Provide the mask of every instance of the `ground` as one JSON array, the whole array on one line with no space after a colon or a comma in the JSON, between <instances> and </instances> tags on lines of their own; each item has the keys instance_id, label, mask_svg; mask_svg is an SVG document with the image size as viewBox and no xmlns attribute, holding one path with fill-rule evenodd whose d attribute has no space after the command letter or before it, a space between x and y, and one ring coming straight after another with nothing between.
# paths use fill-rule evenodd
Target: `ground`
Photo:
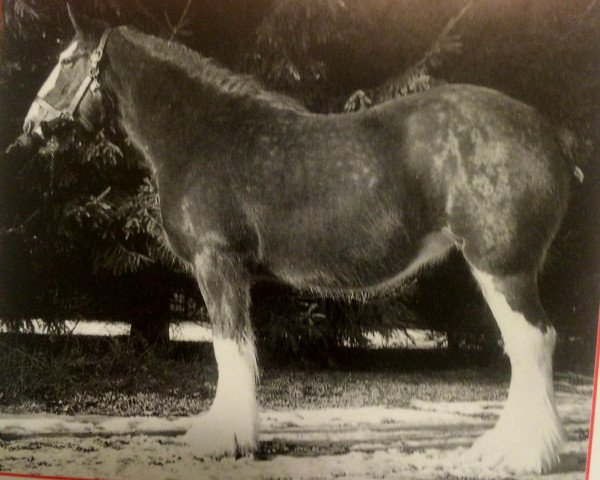
<instances>
[{"instance_id":1,"label":"ground","mask_svg":"<svg viewBox=\"0 0 600 480\"><path fill-rule=\"evenodd\" d=\"M484 369L470 369L456 372L377 373L325 372L320 373L266 372L258 398L262 404L260 449L253 459L200 460L188 452L181 439L189 418L174 416L103 416L84 413L69 415L4 413L0 415L0 471L126 479L251 478L328 479L332 478L433 479L512 478L462 465L457 460L474 438L493 425L501 406L506 384L505 374L497 378ZM582 480L584 475L591 401L592 377L563 372L556 376L559 410L567 428L568 441L563 450L561 469L549 475L524 477L528 479L561 480Z\"/></svg>"}]
</instances>

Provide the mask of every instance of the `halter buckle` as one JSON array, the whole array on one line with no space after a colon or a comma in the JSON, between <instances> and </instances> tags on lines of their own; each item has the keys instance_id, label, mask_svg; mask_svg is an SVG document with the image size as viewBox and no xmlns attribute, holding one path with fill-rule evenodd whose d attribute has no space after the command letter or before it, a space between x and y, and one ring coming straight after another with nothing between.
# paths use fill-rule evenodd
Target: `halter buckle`
<instances>
[{"instance_id":1,"label":"halter buckle","mask_svg":"<svg viewBox=\"0 0 600 480\"><path fill-rule=\"evenodd\" d=\"M103 55L103 49L99 48L97 48L91 53L90 58L91 64L95 67L99 62L101 59Z\"/></svg>"}]
</instances>

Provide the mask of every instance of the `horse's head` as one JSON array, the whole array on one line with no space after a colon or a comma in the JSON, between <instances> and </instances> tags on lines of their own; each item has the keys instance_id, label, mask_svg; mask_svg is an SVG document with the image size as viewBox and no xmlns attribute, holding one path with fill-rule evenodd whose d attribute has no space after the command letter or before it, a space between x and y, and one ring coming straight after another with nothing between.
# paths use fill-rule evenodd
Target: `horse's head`
<instances>
[{"instance_id":1,"label":"horse's head","mask_svg":"<svg viewBox=\"0 0 600 480\"><path fill-rule=\"evenodd\" d=\"M61 117L74 118L82 122L89 130L101 121L104 115L99 82L101 63L110 30L105 26L86 22L85 31L81 28L81 22L76 20L69 7L69 14L76 33L68 47L60 54L58 62L38 92L26 116L23 127L25 133L36 133L42 135L41 122L47 122Z\"/></svg>"}]
</instances>

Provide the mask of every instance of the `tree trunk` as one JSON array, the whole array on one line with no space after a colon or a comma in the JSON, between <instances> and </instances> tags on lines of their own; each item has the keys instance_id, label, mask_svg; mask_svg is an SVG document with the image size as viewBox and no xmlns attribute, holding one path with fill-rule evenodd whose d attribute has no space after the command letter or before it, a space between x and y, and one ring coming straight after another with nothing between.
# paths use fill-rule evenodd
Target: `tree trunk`
<instances>
[{"instance_id":1,"label":"tree trunk","mask_svg":"<svg viewBox=\"0 0 600 480\"><path fill-rule=\"evenodd\" d=\"M460 344L461 336L460 332L456 330L451 330L446 332L448 353L452 356L458 356L461 352Z\"/></svg>"},{"instance_id":2,"label":"tree trunk","mask_svg":"<svg viewBox=\"0 0 600 480\"><path fill-rule=\"evenodd\" d=\"M145 316L134 318L131 323L130 336L137 345L143 348L151 347L153 348L168 345L170 339L169 334L169 327L170 323L168 318L160 317Z\"/></svg>"}]
</instances>

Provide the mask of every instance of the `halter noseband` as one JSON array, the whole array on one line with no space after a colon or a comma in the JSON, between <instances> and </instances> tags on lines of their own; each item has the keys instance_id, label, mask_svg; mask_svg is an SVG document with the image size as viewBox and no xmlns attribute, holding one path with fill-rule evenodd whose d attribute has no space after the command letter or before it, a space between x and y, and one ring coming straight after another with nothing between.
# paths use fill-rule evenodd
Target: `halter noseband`
<instances>
[{"instance_id":1,"label":"halter noseband","mask_svg":"<svg viewBox=\"0 0 600 480\"><path fill-rule=\"evenodd\" d=\"M88 89L93 93L97 93L100 89L100 85L98 81L99 69L99 63L102 58L107 41L111 31L110 29L106 29L101 36L98 46L93 51L90 56L90 70L78 89L68 108L60 110L37 95L34 102L41 106L43 109L60 117L72 120L74 119L74 115Z\"/></svg>"}]
</instances>

